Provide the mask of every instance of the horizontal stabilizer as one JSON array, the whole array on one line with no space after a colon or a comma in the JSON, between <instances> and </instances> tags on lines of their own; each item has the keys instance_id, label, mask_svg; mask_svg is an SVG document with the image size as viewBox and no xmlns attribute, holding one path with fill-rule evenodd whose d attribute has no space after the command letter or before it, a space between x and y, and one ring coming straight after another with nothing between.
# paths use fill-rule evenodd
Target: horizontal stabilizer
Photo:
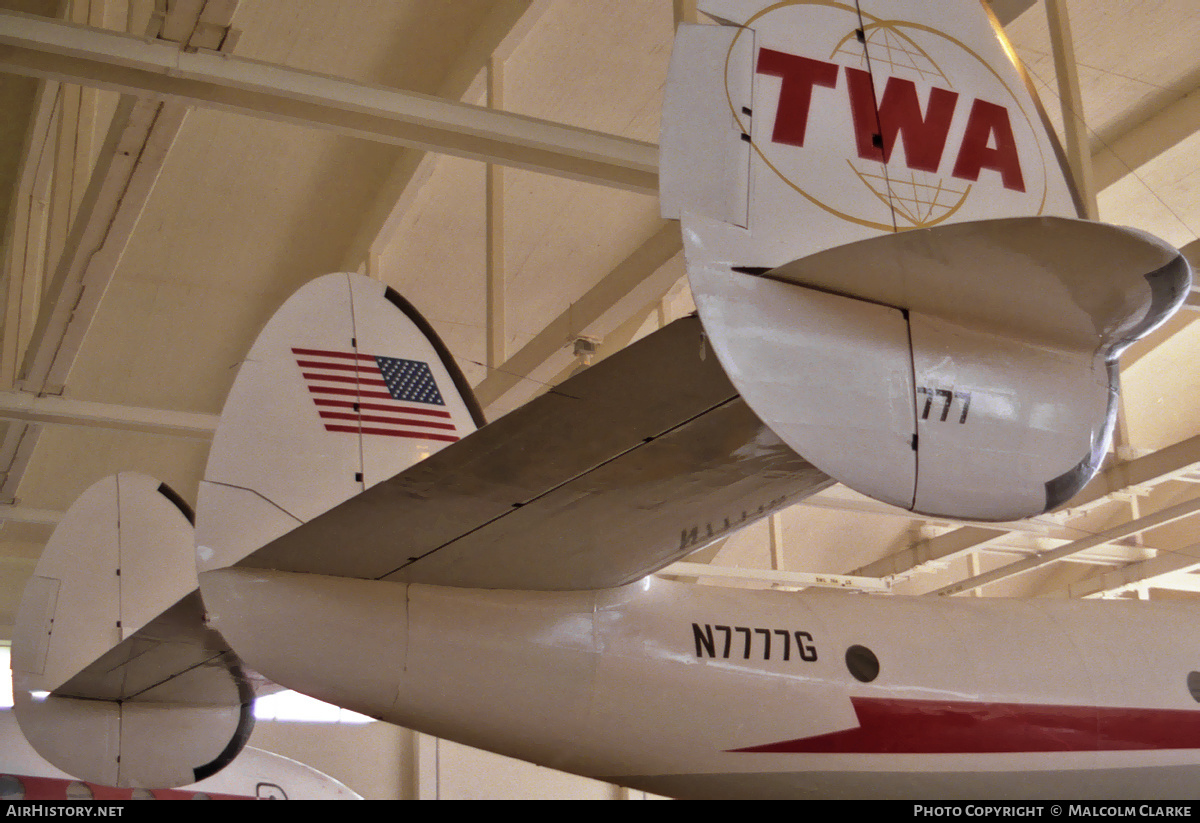
<instances>
[{"instance_id":1,"label":"horizontal stabilizer","mask_svg":"<svg viewBox=\"0 0 1200 823\"><path fill-rule=\"evenodd\" d=\"M238 661L218 633L206 627L196 581L190 513L168 487L144 475L129 473L103 479L88 489L65 514L48 543L21 601L14 634L12 660L15 713L26 739L47 761L82 779L116 787L168 787L188 784L218 771L240 751L252 728L252 693Z\"/></svg>"},{"instance_id":2,"label":"horizontal stabilizer","mask_svg":"<svg viewBox=\"0 0 1200 823\"><path fill-rule=\"evenodd\" d=\"M686 317L578 374L541 397L271 543L239 564L248 567L465 587L557 590L605 588L631 582L832 482L787 447L746 408L708 348L698 319Z\"/></svg>"},{"instance_id":3,"label":"horizontal stabilizer","mask_svg":"<svg viewBox=\"0 0 1200 823\"><path fill-rule=\"evenodd\" d=\"M748 404L782 439L824 471L861 492L893 504L928 514L985 520L1012 520L1059 506L1080 490L1098 467L1111 432L1116 386L1114 361L1124 347L1159 324L1180 305L1191 283L1188 264L1175 249L1138 231L1066 218L1013 218L943 226L877 237L822 252L768 271L696 269L691 274L697 304L717 355Z\"/></svg>"},{"instance_id":4,"label":"horizontal stabilizer","mask_svg":"<svg viewBox=\"0 0 1200 823\"><path fill-rule=\"evenodd\" d=\"M0 712L0 739L4 740L0 781L4 801L78 801L84 798L106 802L139 799L231 799L358 800L360 796L335 779L313 768L286 757L249 746L245 747L231 766L202 781L179 788L166 789L145 787L118 789L105 785L84 782L46 762L27 744L10 712Z\"/></svg>"},{"instance_id":5,"label":"horizontal stabilizer","mask_svg":"<svg viewBox=\"0 0 1200 823\"><path fill-rule=\"evenodd\" d=\"M1075 219L1013 217L886 235L833 249L786 264L768 272L770 278L906 310L940 320L1024 340L1032 345L1096 352L1109 360L1161 323L1182 303L1191 282L1187 260L1172 246L1139 230Z\"/></svg>"}]
</instances>

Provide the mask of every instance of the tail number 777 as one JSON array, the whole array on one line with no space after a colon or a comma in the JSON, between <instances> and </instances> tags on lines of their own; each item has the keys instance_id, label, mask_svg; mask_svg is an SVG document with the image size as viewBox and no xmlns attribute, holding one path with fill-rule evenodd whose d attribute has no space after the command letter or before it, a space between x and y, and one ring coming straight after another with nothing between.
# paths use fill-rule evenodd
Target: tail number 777
<instances>
[{"instance_id":1,"label":"tail number 777","mask_svg":"<svg viewBox=\"0 0 1200 823\"><path fill-rule=\"evenodd\" d=\"M971 398L970 392L934 387L918 386L915 391L919 395L924 395L924 403L919 415L921 420L929 420L932 414L937 415L940 407L940 417L937 417L937 422L947 422L950 417L952 406L958 403L959 412L956 423L965 424L968 417ZM921 400L918 396L918 405Z\"/></svg>"}]
</instances>

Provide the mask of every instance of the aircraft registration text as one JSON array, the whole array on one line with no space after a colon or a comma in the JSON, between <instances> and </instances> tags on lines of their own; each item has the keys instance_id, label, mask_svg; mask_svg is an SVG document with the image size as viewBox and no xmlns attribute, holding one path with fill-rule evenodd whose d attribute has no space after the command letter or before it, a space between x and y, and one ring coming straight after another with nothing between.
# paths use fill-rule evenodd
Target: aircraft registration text
<instances>
[{"instance_id":1,"label":"aircraft registration text","mask_svg":"<svg viewBox=\"0 0 1200 823\"><path fill-rule=\"evenodd\" d=\"M761 653L763 660L770 660L773 648L778 660L790 661L793 655L793 637L795 654L801 661L814 662L818 657L813 637L809 632L774 629L692 623L696 657L722 658L726 659L740 651L743 659L750 659L752 654ZM739 636L735 646L734 639L735 634Z\"/></svg>"}]
</instances>

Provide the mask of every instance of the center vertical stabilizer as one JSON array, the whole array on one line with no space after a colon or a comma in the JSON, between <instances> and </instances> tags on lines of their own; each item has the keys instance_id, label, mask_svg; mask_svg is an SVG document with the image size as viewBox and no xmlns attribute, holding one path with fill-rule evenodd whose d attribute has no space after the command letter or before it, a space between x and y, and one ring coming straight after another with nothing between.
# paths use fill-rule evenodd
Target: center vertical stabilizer
<instances>
[{"instance_id":1,"label":"center vertical stabilizer","mask_svg":"<svg viewBox=\"0 0 1200 823\"><path fill-rule=\"evenodd\" d=\"M243 363L225 405L199 494L197 518L197 561L200 572L231 565L272 540L463 437L483 423L481 413L458 368L428 323L401 297L382 283L360 275L343 273L319 277L296 292L267 323Z\"/></svg>"},{"instance_id":2,"label":"center vertical stabilizer","mask_svg":"<svg viewBox=\"0 0 1200 823\"><path fill-rule=\"evenodd\" d=\"M679 27L664 102L660 173L662 214L681 221L689 279L700 316L719 360L746 403L781 439L824 472L875 499L926 514L985 520L1015 520L1058 506L1078 492L1098 468L1112 432L1118 351L1174 312L1188 289L1189 267L1173 247L1135 230L1081 221L1060 150L1000 28L982 3L959 0L782 0L702 0L698 7L722 24Z\"/></svg>"}]
</instances>

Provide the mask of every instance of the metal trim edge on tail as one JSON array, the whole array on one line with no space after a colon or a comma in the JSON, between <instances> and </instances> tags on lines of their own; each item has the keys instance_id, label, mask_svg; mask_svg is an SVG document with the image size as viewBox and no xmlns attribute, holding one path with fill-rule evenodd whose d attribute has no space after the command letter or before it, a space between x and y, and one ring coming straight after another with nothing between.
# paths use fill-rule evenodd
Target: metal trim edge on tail
<instances>
[{"instance_id":1,"label":"metal trim edge on tail","mask_svg":"<svg viewBox=\"0 0 1200 823\"><path fill-rule=\"evenodd\" d=\"M487 424L487 420L472 388L466 379L453 356L433 327L415 307L396 290L388 286L383 293L385 297L411 320L417 328L428 340L440 358L452 381L467 407L477 427L481 428Z\"/></svg>"}]
</instances>

